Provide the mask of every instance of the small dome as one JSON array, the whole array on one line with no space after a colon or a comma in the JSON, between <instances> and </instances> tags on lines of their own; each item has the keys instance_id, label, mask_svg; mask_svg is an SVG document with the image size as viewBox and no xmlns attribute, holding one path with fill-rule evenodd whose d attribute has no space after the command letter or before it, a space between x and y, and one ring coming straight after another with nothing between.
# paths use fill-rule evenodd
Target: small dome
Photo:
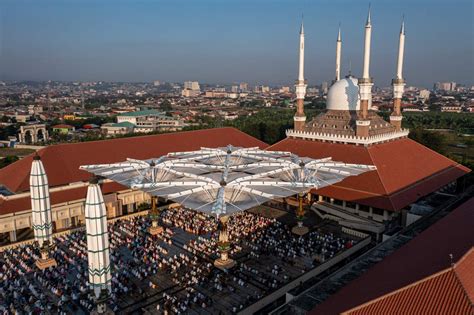
<instances>
[{"instance_id":1,"label":"small dome","mask_svg":"<svg viewBox=\"0 0 474 315\"><path fill-rule=\"evenodd\" d=\"M328 92L327 100L327 104L326 108L329 110L352 110L360 110L359 93L358 80L351 76L340 80L334 83L330 88Z\"/></svg>"}]
</instances>

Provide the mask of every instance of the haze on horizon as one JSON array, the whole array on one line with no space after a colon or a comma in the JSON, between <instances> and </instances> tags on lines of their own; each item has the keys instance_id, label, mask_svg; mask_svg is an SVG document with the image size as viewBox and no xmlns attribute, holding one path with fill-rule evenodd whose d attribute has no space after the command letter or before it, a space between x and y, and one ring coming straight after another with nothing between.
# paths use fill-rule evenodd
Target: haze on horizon
<instances>
[{"instance_id":1,"label":"haze on horizon","mask_svg":"<svg viewBox=\"0 0 474 315\"><path fill-rule=\"evenodd\" d=\"M303 12L306 41L305 75L310 86L332 80L334 76L335 43L338 25L341 21L343 41L342 56L342 74L347 75L351 60L353 75L361 75L364 25L367 13L368 1L350 0L321 1L263 0L207 0L197 1L105 0L101 1L83 0L3 0L0 4L0 80L116 81L139 82L158 80L173 82L189 80L211 83L228 83L244 81L253 84L293 84L297 74L298 32ZM405 13L406 35L404 75L409 85L431 87L435 81L453 81L469 85L474 84L473 2L469 0L403 0L397 1L380 0L372 2L372 36L371 73L377 86L388 86L394 75L401 17Z\"/></svg>"}]
</instances>

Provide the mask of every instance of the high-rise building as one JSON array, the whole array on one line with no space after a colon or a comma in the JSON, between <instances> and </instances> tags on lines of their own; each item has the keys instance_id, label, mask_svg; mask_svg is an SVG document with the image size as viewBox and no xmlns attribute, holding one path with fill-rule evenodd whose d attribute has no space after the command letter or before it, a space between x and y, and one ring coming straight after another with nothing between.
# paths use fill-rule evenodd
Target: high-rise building
<instances>
[{"instance_id":1,"label":"high-rise building","mask_svg":"<svg viewBox=\"0 0 474 315\"><path fill-rule=\"evenodd\" d=\"M245 92L248 91L248 83L244 82L241 82L240 85L240 90L241 92Z\"/></svg>"},{"instance_id":2,"label":"high-rise building","mask_svg":"<svg viewBox=\"0 0 474 315\"><path fill-rule=\"evenodd\" d=\"M195 91L200 91L200 86L198 81L185 81L184 84L184 89L187 89Z\"/></svg>"},{"instance_id":3,"label":"high-rise building","mask_svg":"<svg viewBox=\"0 0 474 315\"><path fill-rule=\"evenodd\" d=\"M328 82L324 81L326 82L322 82L321 87L322 92L323 94L327 94L328 90Z\"/></svg>"},{"instance_id":4,"label":"high-rise building","mask_svg":"<svg viewBox=\"0 0 474 315\"><path fill-rule=\"evenodd\" d=\"M154 86L160 86L161 82L159 80L155 80L153 83Z\"/></svg>"},{"instance_id":5,"label":"high-rise building","mask_svg":"<svg viewBox=\"0 0 474 315\"><path fill-rule=\"evenodd\" d=\"M454 91L456 88L457 83L455 82L437 82L436 84L435 82L434 88L435 90L448 91Z\"/></svg>"},{"instance_id":6,"label":"high-rise building","mask_svg":"<svg viewBox=\"0 0 474 315\"><path fill-rule=\"evenodd\" d=\"M233 85L231 88L231 92L236 93L240 92L239 91L239 86L237 85Z\"/></svg>"}]
</instances>

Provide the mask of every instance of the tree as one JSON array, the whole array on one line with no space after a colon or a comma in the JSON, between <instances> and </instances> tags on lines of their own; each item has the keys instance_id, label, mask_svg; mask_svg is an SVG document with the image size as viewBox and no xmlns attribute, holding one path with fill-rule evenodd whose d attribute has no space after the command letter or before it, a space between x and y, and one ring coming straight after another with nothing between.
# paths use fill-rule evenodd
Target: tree
<instances>
[{"instance_id":1,"label":"tree","mask_svg":"<svg viewBox=\"0 0 474 315\"><path fill-rule=\"evenodd\" d=\"M7 155L6 157L0 160L0 168L6 167L6 166L15 162L19 160L18 156L11 155Z\"/></svg>"},{"instance_id":2,"label":"tree","mask_svg":"<svg viewBox=\"0 0 474 315\"><path fill-rule=\"evenodd\" d=\"M169 100L168 99L164 99L159 106L159 107L162 111L169 112L167 111L172 111L172 106Z\"/></svg>"},{"instance_id":3,"label":"tree","mask_svg":"<svg viewBox=\"0 0 474 315\"><path fill-rule=\"evenodd\" d=\"M416 128L410 131L409 137L414 140L422 144L439 153L443 153L445 151L445 147L446 141L445 136L437 132L433 132L420 128Z\"/></svg>"}]
</instances>

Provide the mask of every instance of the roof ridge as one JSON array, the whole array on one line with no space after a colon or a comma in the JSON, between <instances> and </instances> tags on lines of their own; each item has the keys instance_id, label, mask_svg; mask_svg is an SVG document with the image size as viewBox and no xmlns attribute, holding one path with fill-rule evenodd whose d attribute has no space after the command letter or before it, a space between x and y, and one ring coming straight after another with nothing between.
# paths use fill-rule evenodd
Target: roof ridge
<instances>
[{"instance_id":1,"label":"roof ridge","mask_svg":"<svg viewBox=\"0 0 474 315\"><path fill-rule=\"evenodd\" d=\"M288 137L287 137L283 139L271 145L270 145L266 148L265 149L265 150L269 150L270 149L274 146L275 146L281 142L285 141L283 140L292 139Z\"/></svg>"},{"instance_id":2,"label":"roof ridge","mask_svg":"<svg viewBox=\"0 0 474 315\"><path fill-rule=\"evenodd\" d=\"M454 276L456 280L460 286L462 291L465 295L469 301L473 302L473 300L466 290L466 289L464 286L464 284L459 277L457 272L456 269L460 263L466 259L472 253L470 252L474 252L474 246L472 246L458 261L451 266L452 271L453 269Z\"/></svg>"},{"instance_id":3,"label":"roof ridge","mask_svg":"<svg viewBox=\"0 0 474 315\"><path fill-rule=\"evenodd\" d=\"M340 313L343 314L348 314L354 311L358 310L382 300L386 298L397 294L403 291L405 291L424 282L428 281L437 277L441 276L442 274L454 272L451 267L449 267L444 269L426 277L404 286L398 289L382 295L375 299L373 299L357 306L349 309L343 312Z\"/></svg>"},{"instance_id":4,"label":"roof ridge","mask_svg":"<svg viewBox=\"0 0 474 315\"><path fill-rule=\"evenodd\" d=\"M380 175L378 171L376 172L378 177L380 182L382 185L385 192L385 195L389 195L387 188ZM368 150L372 148L370 147L366 147L366 151L367 151L371 161L373 165L376 165L374 161L373 157L370 150ZM394 206L391 199L389 197L390 202L392 206L393 208Z\"/></svg>"},{"instance_id":5,"label":"roof ridge","mask_svg":"<svg viewBox=\"0 0 474 315\"><path fill-rule=\"evenodd\" d=\"M424 145L414 140L409 138L404 138L417 143L415 144L421 145L428 150L443 158L456 163L455 164L455 165L459 165L469 170L469 172L472 171L472 170L461 164L455 161L440 153L435 151L427 146Z\"/></svg>"}]
</instances>

